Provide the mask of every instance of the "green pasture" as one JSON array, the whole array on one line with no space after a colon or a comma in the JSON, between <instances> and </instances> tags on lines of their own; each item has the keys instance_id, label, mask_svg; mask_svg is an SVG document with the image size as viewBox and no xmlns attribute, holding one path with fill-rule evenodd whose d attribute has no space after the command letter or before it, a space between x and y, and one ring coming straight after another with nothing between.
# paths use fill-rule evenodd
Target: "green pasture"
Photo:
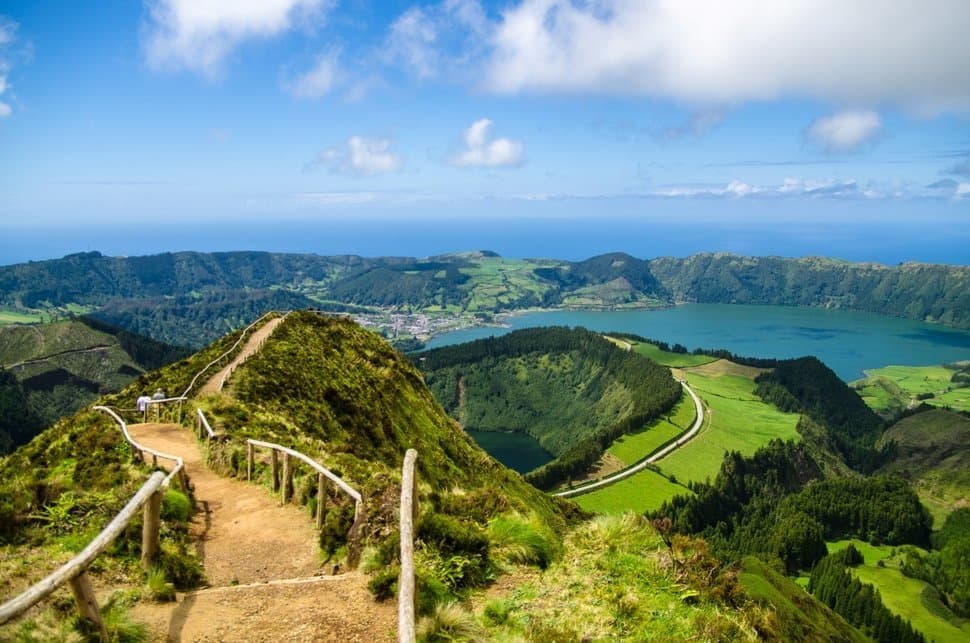
<instances>
[{"instance_id":1,"label":"green pasture","mask_svg":"<svg viewBox=\"0 0 970 643\"><path fill-rule=\"evenodd\" d=\"M942 366L888 366L883 368L866 370L867 378L853 383L866 403L875 410L880 412L900 410L906 408L911 400L921 395L930 395L934 396L922 401L935 406L946 407L960 411L970 411L970 387L959 387L950 380L956 371Z\"/></svg>"},{"instance_id":2,"label":"green pasture","mask_svg":"<svg viewBox=\"0 0 970 643\"><path fill-rule=\"evenodd\" d=\"M638 353L647 357L662 365L677 368L684 368L702 365L715 361L717 358L706 355L699 355L676 353L662 350L653 344L644 342L633 343L633 350Z\"/></svg>"},{"instance_id":3,"label":"green pasture","mask_svg":"<svg viewBox=\"0 0 970 643\"><path fill-rule=\"evenodd\" d=\"M754 394L755 384L753 380L735 375L706 375L687 371L688 382L703 400L709 411L701 432L689 442L658 462L660 469L680 482L701 481L715 476L727 451L738 451L745 455L750 455L774 438L786 440L799 438L796 428L799 415L790 413L783 413L771 405L764 403Z\"/></svg>"},{"instance_id":4,"label":"green pasture","mask_svg":"<svg viewBox=\"0 0 970 643\"><path fill-rule=\"evenodd\" d=\"M693 400L688 394L684 393L680 400L668 416L656 420L639 432L620 436L606 451L615 456L626 465L631 465L644 458L670 440L687 430L694 421L695 411Z\"/></svg>"},{"instance_id":5,"label":"green pasture","mask_svg":"<svg viewBox=\"0 0 970 643\"><path fill-rule=\"evenodd\" d=\"M830 552L839 551L852 543L863 555L864 563L851 571L861 582L871 584L879 590L884 605L892 612L907 620L930 641L944 642L970 640L970 621L956 617L935 598L933 590L923 581L904 576L899 568L903 555L901 549L888 546L876 546L857 540L845 540L827 543ZM879 561L883 561L883 567L878 566Z\"/></svg>"},{"instance_id":6,"label":"green pasture","mask_svg":"<svg viewBox=\"0 0 970 643\"><path fill-rule=\"evenodd\" d=\"M586 494L575 497L574 501L587 511L608 514L619 514L629 511L640 513L657 509L666 501L677 495L692 494L687 488L673 483L655 471L648 468L629 477Z\"/></svg>"},{"instance_id":7,"label":"green pasture","mask_svg":"<svg viewBox=\"0 0 970 643\"><path fill-rule=\"evenodd\" d=\"M17 311L8 311L0 310L0 325L5 324L27 324L42 323L44 319L42 314L36 313L25 313Z\"/></svg>"}]
</instances>

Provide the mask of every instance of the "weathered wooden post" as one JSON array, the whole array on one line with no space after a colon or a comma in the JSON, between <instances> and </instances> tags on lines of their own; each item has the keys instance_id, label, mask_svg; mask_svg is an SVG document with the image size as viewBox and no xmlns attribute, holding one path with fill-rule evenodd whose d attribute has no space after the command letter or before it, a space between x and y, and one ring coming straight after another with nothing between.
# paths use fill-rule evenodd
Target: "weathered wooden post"
<instances>
[{"instance_id":1,"label":"weathered wooden post","mask_svg":"<svg viewBox=\"0 0 970 643\"><path fill-rule=\"evenodd\" d=\"M405 455L402 473L400 520L400 547L401 569L399 581L398 603L399 621L399 640L403 643L415 643L415 584L413 543L414 535L414 520L417 508L415 463L418 451L410 448Z\"/></svg>"},{"instance_id":2,"label":"weathered wooden post","mask_svg":"<svg viewBox=\"0 0 970 643\"><path fill-rule=\"evenodd\" d=\"M316 512L316 526L318 530L322 529L325 510L327 500L325 482L325 477L322 473L318 473L317 499Z\"/></svg>"},{"instance_id":3,"label":"weathered wooden post","mask_svg":"<svg viewBox=\"0 0 970 643\"><path fill-rule=\"evenodd\" d=\"M82 572L68 581L81 617L93 623L97 628L103 641L109 641L107 630L101 616L95 593L86 572Z\"/></svg>"},{"instance_id":4,"label":"weathered wooden post","mask_svg":"<svg viewBox=\"0 0 970 643\"><path fill-rule=\"evenodd\" d=\"M284 452L283 459L283 469L281 497L281 504L284 505L288 503L291 488L293 471L292 473L291 459L289 453Z\"/></svg>"},{"instance_id":5,"label":"weathered wooden post","mask_svg":"<svg viewBox=\"0 0 970 643\"><path fill-rule=\"evenodd\" d=\"M274 492L279 490L279 467L278 454L275 449L271 449L271 463L272 485L272 489Z\"/></svg>"},{"instance_id":6,"label":"weathered wooden post","mask_svg":"<svg viewBox=\"0 0 970 643\"><path fill-rule=\"evenodd\" d=\"M247 442L247 481L251 481L254 467L254 446L251 442Z\"/></svg>"},{"instance_id":7,"label":"weathered wooden post","mask_svg":"<svg viewBox=\"0 0 970 643\"><path fill-rule=\"evenodd\" d=\"M160 519L160 511L164 492L160 489L150 496L143 509L143 523L141 565L147 571L157 558L159 547Z\"/></svg>"}]
</instances>

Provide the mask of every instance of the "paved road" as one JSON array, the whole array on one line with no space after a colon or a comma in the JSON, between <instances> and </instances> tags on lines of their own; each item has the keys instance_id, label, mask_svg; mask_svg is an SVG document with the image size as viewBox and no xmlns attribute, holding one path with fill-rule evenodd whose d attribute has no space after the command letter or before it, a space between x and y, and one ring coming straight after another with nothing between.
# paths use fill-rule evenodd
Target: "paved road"
<instances>
[{"instance_id":1,"label":"paved road","mask_svg":"<svg viewBox=\"0 0 970 643\"><path fill-rule=\"evenodd\" d=\"M685 380L679 382L693 399L695 404L696 416L694 423L688 430L673 442L635 465L597 481L584 486L552 494L551 495L559 497L569 497L582 494L613 483L640 472L649 465L661 459L693 438L700 430L703 425L705 415L703 403L694 391L687 384Z\"/></svg>"}]
</instances>

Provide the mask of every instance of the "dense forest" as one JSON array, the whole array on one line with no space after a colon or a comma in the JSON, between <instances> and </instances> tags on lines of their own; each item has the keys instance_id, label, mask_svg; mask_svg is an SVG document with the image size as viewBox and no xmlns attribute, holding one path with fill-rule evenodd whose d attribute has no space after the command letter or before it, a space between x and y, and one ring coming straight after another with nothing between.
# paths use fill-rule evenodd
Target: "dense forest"
<instances>
[{"instance_id":1,"label":"dense forest","mask_svg":"<svg viewBox=\"0 0 970 643\"><path fill-rule=\"evenodd\" d=\"M765 304L831 307L912 318L970 329L970 267L909 264L892 267L815 258L797 259L743 257L723 254L702 254L682 259L665 258L642 260L618 252L575 262L556 260L505 260L488 251L424 258L336 256L258 252L197 253L183 252L121 259L89 251L51 260L0 267L0 308L61 314L77 305L129 330L178 345L200 346L224 333L226 320L254 317L275 307L307 307L324 302L424 310L485 313L536 307L568 307L661 306L682 302ZM300 298L284 301L266 293L254 294L268 289ZM179 327L187 313L193 318Z\"/></svg>"},{"instance_id":2,"label":"dense forest","mask_svg":"<svg viewBox=\"0 0 970 643\"><path fill-rule=\"evenodd\" d=\"M667 370L635 353L622 350L595 333L583 329L537 328L420 353L420 362L430 388L446 409L469 429L526 432L558 458L525 476L539 488L548 488L586 470L618 436L640 428L672 407L682 392Z\"/></svg>"}]
</instances>

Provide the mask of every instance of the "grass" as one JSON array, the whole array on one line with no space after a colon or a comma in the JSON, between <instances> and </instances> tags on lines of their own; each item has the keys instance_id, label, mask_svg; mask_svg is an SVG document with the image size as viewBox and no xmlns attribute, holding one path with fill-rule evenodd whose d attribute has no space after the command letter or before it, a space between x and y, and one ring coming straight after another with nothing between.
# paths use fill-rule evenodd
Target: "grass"
<instances>
[{"instance_id":1,"label":"grass","mask_svg":"<svg viewBox=\"0 0 970 643\"><path fill-rule=\"evenodd\" d=\"M689 428L695 417L695 410L692 398L685 393L668 416L656 420L639 432L620 436L606 451L615 456L626 465L632 465L657 449Z\"/></svg>"},{"instance_id":2,"label":"grass","mask_svg":"<svg viewBox=\"0 0 970 643\"><path fill-rule=\"evenodd\" d=\"M706 355L697 355L682 353L675 353L661 350L656 345L644 342L632 344L634 351L651 359L662 365L678 368L692 367L709 363L714 361L718 358Z\"/></svg>"},{"instance_id":3,"label":"grass","mask_svg":"<svg viewBox=\"0 0 970 643\"><path fill-rule=\"evenodd\" d=\"M0 310L0 324L35 324L43 322L43 315L36 313L26 313L15 311L8 311Z\"/></svg>"},{"instance_id":4,"label":"grass","mask_svg":"<svg viewBox=\"0 0 970 643\"><path fill-rule=\"evenodd\" d=\"M898 569L904 555L900 549L889 546L876 546L857 540L845 540L827 543L830 552L838 551L852 544L862 553L865 562L851 572L862 582L874 585L879 591L885 606L891 611L909 622L929 640L940 642L970 639L970 621L957 619L954 615L950 620L944 617L945 610L927 600L932 591L927 591L928 584L920 580L907 577ZM882 560L883 567L877 565Z\"/></svg>"},{"instance_id":5,"label":"grass","mask_svg":"<svg viewBox=\"0 0 970 643\"><path fill-rule=\"evenodd\" d=\"M692 494L687 488L673 483L655 471L648 468L630 477L589 493L578 496L573 499L579 506L588 511L605 514L619 514L629 511L641 513L657 509L666 501L677 495Z\"/></svg>"},{"instance_id":6,"label":"grass","mask_svg":"<svg viewBox=\"0 0 970 643\"><path fill-rule=\"evenodd\" d=\"M877 412L894 412L905 408L918 396L933 396L922 400L931 405L949 408L960 411L970 411L970 387L959 387L950 381L956 370L941 366L888 366L883 368L866 370L866 378L853 383L866 403Z\"/></svg>"},{"instance_id":7,"label":"grass","mask_svg":"<svg viewBox=\"0 0 970 643\"><path fill-rule=\"evenodd\" d=\"M709 408L709 413L701 432L689 442L658 462L661 471L680 482L701 481L715 476L727 451L738 451L745 455L750 455L774 438L786 440L799 438L796 428L799 415L783 412L763 402L754 394L755 384L753 380L735 375L711 376L687 370L688 381Z\"/></svg>"},{"instance_id":8,"label":"grass","mask_svg":"<svg viewBox=\"0 0 970 643\"><path fill-rule=\"evenodd\" d=\"M623 516L599 517L581 526L566 537L563 556L540 576L518 583L503 596L490 595L490 601L476 610L485 631L483 638L490 641L581 641L753 640L756 634L746 621L747 612L726 609L721 605L698 595L678 579L670 561L670 553L657 533L640 517L627 513Z\"/></svg>"},{"instance_id":9,"label":"grass","mask_svg":"<svg viewBox=\"0 0 970 643\"><path fill-rule=\"evenodd\" d=\"M942 409L931 409L902 419L887 430L880 439L878 447L894 441L899 456L885 467L882 472L908 475L912 479L914 488L933 515L935 524L940 525L950 511L965 504L970 497L970 419L956 413Z\"/></svg>"},{"instance_id":10,"label":"grass","mask_svg":"<svg viewBox=\"0 0 970 643\"><path fill-rule=\"evenodd\" d=\"M742 559L738 578L749 598L759 604L772 606L777 617L768 621L782 630L773 632L769 639L792 640L867 641L866 637L846 624L843 620L819 603L810 599L804 589L809 577L804 577L794 582L772 570L763 562L752 556L748 556Z\"/></svg>"}]
</instances>

